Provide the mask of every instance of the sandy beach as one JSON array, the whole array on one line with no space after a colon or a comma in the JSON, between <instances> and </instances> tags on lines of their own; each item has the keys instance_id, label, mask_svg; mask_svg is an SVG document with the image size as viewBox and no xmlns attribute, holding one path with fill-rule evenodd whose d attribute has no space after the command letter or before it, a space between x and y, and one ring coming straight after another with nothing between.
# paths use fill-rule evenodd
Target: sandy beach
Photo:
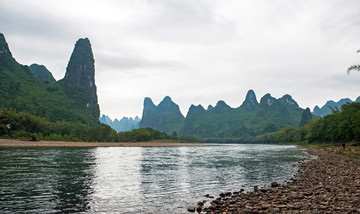
<instances>
[{"instance_id":1,"label":"sandy beach","mask_svg":"<svg viewBox=\"0 0 360 214\"><path fill-rule=\"evenodd\" d=\"M155 142L157 141L151 142L71 142L49 141L28 141L9 139L0 139L0 147L157 147L164 146L162 147L183 146L205 146L210 144L198 143L191 143L171 142Z\"/></svg>"}]
</instances>

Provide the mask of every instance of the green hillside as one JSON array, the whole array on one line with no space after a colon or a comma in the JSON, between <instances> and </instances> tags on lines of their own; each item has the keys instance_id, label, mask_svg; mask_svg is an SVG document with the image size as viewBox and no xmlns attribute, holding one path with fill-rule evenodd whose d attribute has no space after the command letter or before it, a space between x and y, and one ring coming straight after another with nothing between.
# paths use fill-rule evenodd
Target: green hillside
<instances>
[{"instance_id":1,"label":"green hillside","mask_svg":"<svg viewBox=\"0 0 360 214\"><path fill-rule=\"evenodd\" d=\"M247 95L245 100L241 106L237 108L232 108L223 101L219 101L215 107L205 110L201 105L197 106L191 106L185 119L183 119L177 105L171 102L172 110L167 110L160 108L162 103L166 102L170 103L166 97L158 107L149 102L149 98L145 99L143 118L139 127L149 127L170 133L175 131L182 136L189 135L198 137L207 141L223 142L230 141L242 140L246 138L280 130L282 128L289 126L299 126L302 114L304 110L300 108L290 95L286 95L279 99L276 99L267 94L261 98L260 103L257 100L254 92L250 90Z\"/></svg>"},{"instance_id":2,"label":"green hillside","mask_svg":"<svg viewBox=\"0 0 360 214\"><path fill-rule=\"evenodd\" d=\"M172 101L170 97L165 97L163 101L161 101L159 105L155 106L150 98L145 98L144 105L144 109L142 119L139 124L140 128L152 128L169 134L173 132L180 132L183 126L184 118L180 111L179 106Z\"/></svg>"},{"instance_id":3,"label":"green hillside","mask_svg":"<svg viewBox=\"0 0 360 214\"><path fill-rule=\"evenodd\" d=\"M31 71L37 78L46 83L51 83L56 82L56 81L49 70L43 65L39 65L34 63L35 64L30 65L29 68Z\"/></svg>"},{"instance_id":4,"label":"green hillside","mask_svg":"<svg viewBox=\"0 0 360 214\"><path fill-rule=\"evenodd\" d=\"M94 111L90 109L75 97L70 95L77 91L69 92L64 80L48 84L43 82L33 75L28 66L24 66L15 61L10 51L3 34L0 33L0 88L1 92L0 101L0 107L3 107L20 111L24 111L42 117L46 118L50 121L62 121L79 122L91 125L92 124L97 124L99 115L94 115Z\"/></svg>"},{"instance_id":5,"label":"green hillside","mask_svg":"<svg viewBox=\"0 0 360 214\"><path fill-rule=\"evenodd\" d=\"M247 100L245 100L243 105L237 108L231 108L222 101L219 101L215 107L209 110L199 110L200 107L196 107L198 112L199 113L194 113L195 109L194 107L190 108L187 116L185 120L185 125L182 134L187 135L192 135L207 139L245 138L251 136L259 135L264 133L276 131L286 126L295 126L299 125L303 110L294 102L288 94L277 100L268 94L263 97L259 103ZM247 104L252 102L253 107L249 108Z\"/></svg>"}]
</instances>

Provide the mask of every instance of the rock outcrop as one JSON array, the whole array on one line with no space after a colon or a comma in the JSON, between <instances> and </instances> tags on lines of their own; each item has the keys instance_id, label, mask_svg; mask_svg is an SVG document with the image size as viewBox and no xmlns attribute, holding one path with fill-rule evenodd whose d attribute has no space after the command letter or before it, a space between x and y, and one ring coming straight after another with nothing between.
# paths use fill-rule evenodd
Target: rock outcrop
<instances>
[{"instance_id":1,"label":"rock outcrop","mask_svg":"<svg viewBox=\"0 0 360 214\"><path fill-rule=\"evenodd\" d=\"M244 102L242 103L241 108L243 108L250 111L255 109L258 104L259 104L256 98L255 92L253 90L249 90L247 93L246 97Z\"/></svg>"},{"instance_id":2,"label":"rock outcrop","mask_svg":"<svg viewBox=\"0 0 360 214\"><path fill-rule=\"evenodd\" d=\"M12 53L11 53L8 45L3 34L1 32L0 34L0 62L6 66L7 67L11 67L15 65L16 63L15 59L13 58Z\"/></svg>"},{"instance_id":3,"label":"rock outcrop","mask_svg":"<svg viewBox=\"0 0 360 214\"><path fill-rule=\"evenodd\" d=\"M309 108L306 108L303 113L301 118L300 127L302 127L310 122L313 118Z\"/></svg>"},{"instance_id":4,"label":"rock outcrop","mask_svg":"<svg viewBox=\"0 0 360 214\"><path fill-rule=\"evenodd\" d=\"M290 106L298 106L297 102L294 100L293 99L290 95L287 94L285 95L279 99L277 100L280 102Z\"/></svg>"},{"instance_id":5,"label":"rock outcrop","mask_svg":"<svg viewBox=\"0 0 360 214\"><path fill-rule=\"evenodd\" d=\"M277 102L277 99L273 97L268 93L262 97L260 101L260 104L264 106L268 106L269 107L273 105Z\"/></svg>"},{"instance_id":6,"label":"rock outcrop","mask_svg":"<svg viewBox=\"0 0 360 214\"><path fill-rule=\"evenodd\" d=\"M65 79L64 77L65 84L68 94L75 97L79 100L81 105L86 106L86 108L90 110L95 117L98 118L100 114L96 90L97 91L95 83L95 72L94 59L91 46L89 39L85 38L83 39L79 39L76 43L72 54L66 70Z\"/></svg>"},{"instance_id":7,"label":"rock outcrop","mask_svg":"<svg viewBox=\"0 0 360 214\"><path fill-rule=\"evenodd\" d=\"M151 98L147 97L144 99L143 112L142 118L147 117L148 113L149 112L155 109L156 107L156 106L153 102Z\"/></svg>"}]
</instances>

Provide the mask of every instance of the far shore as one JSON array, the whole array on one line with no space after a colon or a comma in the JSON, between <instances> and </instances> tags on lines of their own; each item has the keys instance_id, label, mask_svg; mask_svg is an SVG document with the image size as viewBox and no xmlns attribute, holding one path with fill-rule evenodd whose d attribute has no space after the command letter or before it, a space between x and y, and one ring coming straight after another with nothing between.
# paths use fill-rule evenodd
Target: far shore
<instances>
[{"instance_id":1,"label":"far shore","mask_svg":"<svg viewBox=\"0 0 360 214\"><path fill-rule=\"evenodd\" d=\"M72 142L50 141L30 141L10 139L0 139L0 147L164 147L187 146L207 146L213 144L197 143L192 143L170 142L155 141L147 142Z\"/></svg>"}]
</instances>

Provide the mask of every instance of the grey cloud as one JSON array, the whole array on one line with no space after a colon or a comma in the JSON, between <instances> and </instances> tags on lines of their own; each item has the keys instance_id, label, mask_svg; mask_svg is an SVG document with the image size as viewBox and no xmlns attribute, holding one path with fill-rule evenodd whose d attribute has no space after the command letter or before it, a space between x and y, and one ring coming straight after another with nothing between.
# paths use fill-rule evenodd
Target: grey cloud
<instances>
[{"instance_id":1,"label":"grey cloud","mask_svg":"<svg viewBox=\"0 0 360 214\"><path fill-rule=\"evenodd\" d=\"M101 64L102 69L103 68L112 69L118 69L120 72L123 68L125 72L127 69L144 68L164 68L168 69L183 68L187 67L184 62L174 61L156 61L144 58L140 56L114 56L104 55L98 54L97 57L96 62Z\"/></svg>"},{"instance_id":2,"label":"grey cloud","mask_svg":"<svg viewBox=\"0 0 360 214\"><path fill-rule=\"evenodd\" d=\"M0 2L0 6L1 10L0 15L0 24L6 32L10 33L14 33L26 35L28 37L42 37L46 38L53 37L51 38L62 37L68 37L69 39L70 33L68 32L73 32L74 28L71 23L69 23L64 19L60 19L51 16L51 11L47 11L46 13L35 11L30 11L34 8L28 8L28 12L24 13L20 10L16 10L8 5L14 3L9 1L7 4L4 2Z\"/></svg>"},{"instance_id":3,"label":"grey cloud","mask_svg":"<svg viewBox=\"0 0 360 214\"><path fill-rule=\"evenodd\" d=\"M152 15L140 25L135 27L134 30L140 32L152 38L165 41L190 42L203 43L225 41L231 39L236 32L236 28L235 24L228 20L222 19L215 14L214 9L216 6L215 1L210 1L198 0L200 1L186 0L179 1L177 0L169 0L165 1L157 0L147 0Z\"/></svg>"}]
</instances>

